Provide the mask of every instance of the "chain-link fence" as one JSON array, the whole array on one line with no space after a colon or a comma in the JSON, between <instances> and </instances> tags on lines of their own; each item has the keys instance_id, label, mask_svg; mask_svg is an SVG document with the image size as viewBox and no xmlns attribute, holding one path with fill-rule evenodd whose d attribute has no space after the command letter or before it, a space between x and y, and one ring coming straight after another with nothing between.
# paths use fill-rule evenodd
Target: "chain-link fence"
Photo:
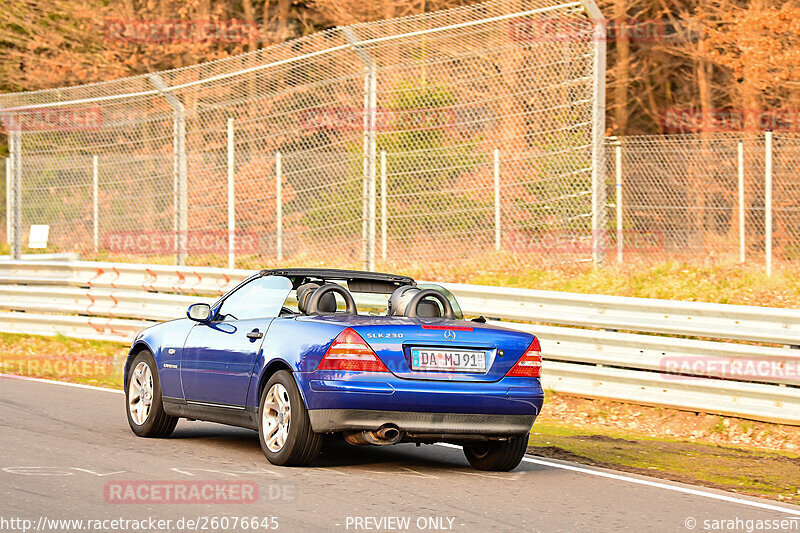
<instances>
[{"instance_id":1,"label":"chain-link fence","mask_svg":"<svg viewBox=\"0 0 800 533\"><path fill-rule=\"evenodd\" d=\"M776 132L768 144L763 133L627 137L602 143L604 40L594 38L598 13L593 3L540 0L500 0L436 13L339 28L240 56L191 67L86 86L0 96L0 116L8 132L11 157L5 162L4 243L17 238L11 252L77 252L90 259L251 267L300 264L391 269L417 265L436 273L597 262L635 264L673 260L695 263L775 263L779 266L800 256L800 136ZM31 225L48 225L47 249L26 249Z\"/></svg>"},{"instance_id":2,"label":"chain-link fence","mask_svg":"<svg viewBox=\"0 0 800 533\"><path fill-rule=\"evenodd\" d=\"M800 137L786 133L769 134L710 134L628 137L609 141L608 153L611 208L607 258L611 259L618 252L617 259L628 264L636 261L650 263L671 260L692 263L731 263L766 264L769 258L775 262L800 260ZM621 229L618 246L617 227Z\"/></svg>"},{"instance_id":3,"label":"chain-link fence","mask_svg":"<svg viewBox=\"0 0 800 533\"><path fill-rule=\"evenodd\" d=\"M284 264L390 267L406 264L446 265L465 260L520 261L539 263L591 260L592 224L600 224L602 210L592 205L602 197L601 165L603 100L604 41L595 39L597 12L592 1L560 3L552 0L501 0L434 13L338 28L240 56L192 67L87 86L0 96L0 108L10 136L12 172L18 184L19 240L23 248L30 224L49 224L48 251L73 251L98 259L226 265L231 258L238 267ZM551 251L552 241L580 242L568 250Z\"/></svg>"}]
</instances>

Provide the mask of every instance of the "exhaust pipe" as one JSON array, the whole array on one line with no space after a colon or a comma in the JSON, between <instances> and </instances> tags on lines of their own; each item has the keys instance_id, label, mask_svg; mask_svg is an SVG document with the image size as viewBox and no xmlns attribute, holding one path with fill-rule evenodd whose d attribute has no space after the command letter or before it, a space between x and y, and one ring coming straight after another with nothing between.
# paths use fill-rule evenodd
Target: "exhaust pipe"
<instances>
[{"instance_id":1,"label":"exhaust pipe","mask_svg":"<svg viewBox=\"0 0 800 533\"><path fill-rule=\"evenodd\" d=\"M346 433L345 438L346 442L355 445L375 445L382 446L396 444L402 439L403 435L399 428L391 424L387 424L374 431L367 430L358 432Z\"/></svg>"}]
</instances>

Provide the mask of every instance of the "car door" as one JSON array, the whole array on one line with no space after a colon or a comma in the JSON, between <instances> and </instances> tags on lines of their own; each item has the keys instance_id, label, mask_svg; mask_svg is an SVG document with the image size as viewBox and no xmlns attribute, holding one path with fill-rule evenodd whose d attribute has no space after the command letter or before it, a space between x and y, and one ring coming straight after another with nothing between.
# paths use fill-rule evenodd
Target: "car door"
<instances>
[{"instance_id":1,"label":"car door","mask_svg":"<svg viewBox=\"0 0 800 533\"><path fill-rule=\"evenodd\" d=\"M244 407L248 389L256 359L259 354L266 333L272 322L278 315L291 289L291 282L287 278L279 276L255 277L237 288L226 296L214 309L214 319L208 323L197 323L190 331L185 342L181 359L181 381L186 402L219 405L229 407Z\"/></svg>"}]
</instances>

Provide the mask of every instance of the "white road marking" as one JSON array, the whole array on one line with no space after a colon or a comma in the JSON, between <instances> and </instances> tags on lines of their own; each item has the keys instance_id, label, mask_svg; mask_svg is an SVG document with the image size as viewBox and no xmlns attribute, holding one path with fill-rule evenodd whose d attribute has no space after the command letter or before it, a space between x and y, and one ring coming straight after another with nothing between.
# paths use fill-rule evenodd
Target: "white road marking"
<instances>
[{"instance_id":1,"label":"white road marking","mask_svg":"<svg viewBox=\"0 0 800 533\"><path fill-rule=\"evenodd\" d=\"M521 473L499 473L479 472L475 472L463 470L450 469L449 472L464 475L484 477L497 480L498 479L505 481L513 481L518 479L521 475Z\"/></svg>"},{"instance_id":2,"label":"white road marking","mask_svg":"<svg viewBox=\"0 0 800 533\"><path fill-rule=\"evenodd\" d=\"M113 476L111 475L126 473L126 471L116 471L103 474L92 470L75 467L71 467L75 470L76 470L94 475L100 477Z\"/></svg>"},{"instance_id":3,"label":"white road marking","mask_svg":"<svg viewBox=\"0 0 800 533\"><path fill-rule=\"evenodd\" d=\"M794 509L777 505L719 494L677 485L674 485L607 472L534 458L525 456L522 461L549 467L567 470L595 476L667 490L674 491L707 498L759 508L800 516L800 509ZM438 446L460 449L462 446L446 443L437 443Z\"/></svg>"},{"instance_id":4,"label":"white road marking","mask_svg":"<svg viewBox=\"0 0 800 533\"><path fill-rule=\"evenodd\" d=\"M523 457L524 462L590 475L677 492L763 509L785 513L800 517L800 510L787 507L720 494L682 486L674 485L597 470L528 457ZM0 378L8 378L67 386L91 390L95 390L123 394L122 390L36 378L27 377L0 373ZM461 446L445 443L437 443L438 446L457 449L461 449Z\"/></svg>"},{"instance_id":5,"label":"white road marking","mask_svg":"<svg viewBox=\"0 0 800 533\"><path fill-rule=\"evenodd\" d=\"M379 475L383 476L388 474L393 475L401 475L405 476L426 478L439 479L436 475L424 473L403 466L391 465L384 470L361 470L361 472Z\"/></svg>"},{"instance_id":6,"label":"white road marking","mask_svg":"<svg viewBox=\"0 0 800 533\"><path fill-rule=\"evenodd\" d=\"M8 378L26 381L30 381L53 384L85 389L124 394L124 391L120 389L115 389L68 382L37 378L22 376L11 374L0 373L0 378Z\"/></svg>"},{"instance_id":7,"label":"white road marking","mask_svg":"<svg viewBox=\"0 0 800 533\"><path fill-rule=\"evenodd\" d=\"M283 474L265 469L261 469L249 471L225 471L213 469L199 468L172 468L173 471L188 476L195 476L194 472L202 472L215 473L232 476L247 475L253 475L266 474L282 478Z\"/></svg>"}]
</instances>

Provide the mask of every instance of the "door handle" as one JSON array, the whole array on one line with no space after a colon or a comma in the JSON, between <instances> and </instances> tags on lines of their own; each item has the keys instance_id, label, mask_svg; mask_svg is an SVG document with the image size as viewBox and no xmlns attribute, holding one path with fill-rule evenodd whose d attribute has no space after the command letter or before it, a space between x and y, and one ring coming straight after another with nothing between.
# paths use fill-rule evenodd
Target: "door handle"
<instances>
[{"instance_id":1,"label":"door handle","mask_svg":"<svg viewBox=\"0 0 800 533\"><path fill-rule=\"evenodd\" d=\"M261 332L257 329L253 329L252 331L246 334L247 337L251 339L259 339L263 337L263 333Z\"/></svg>"}]
</instances>

